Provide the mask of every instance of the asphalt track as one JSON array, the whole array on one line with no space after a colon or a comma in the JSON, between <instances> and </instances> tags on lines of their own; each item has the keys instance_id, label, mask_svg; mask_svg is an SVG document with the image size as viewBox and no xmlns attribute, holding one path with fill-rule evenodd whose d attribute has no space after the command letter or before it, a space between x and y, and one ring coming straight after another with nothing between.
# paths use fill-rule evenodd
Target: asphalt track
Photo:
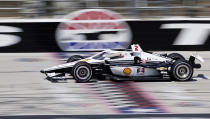
<instances>
[{"instance_id":1,"label":"asphalt track","mask_svg":"<svg viewBox=\"0 0 210 119\"><path fill-rule=\"evenodd\" d=\"M134 117L127 117L130 118L141 117L146 115L157 114L165 115L169 114L180 114L184 117L190 117L197 118L194 114L204 115L204 117L209 117L210 109L210 52L198 52L204 59L205 61L202 65L202 69L195 70L193 80L185 82L163 81L152 79L148 81L141 81L137 82L129 81L123 82L101 81L94 81L90 83L77 83L72 79L65 81L61 81L57 83L53 83L47 80L44 80L45 76L39 72L41 69L63 63L63 61L60 61L57 53L4 53L0 54L0 60L1 64L0 73L0 116L45 115L89 115L91 119L93 115L109 115L107 118L112 118L111 115L121 115L113 118L127 118L122 115L135 114ZM178 52L183 54L186 58L194 52ZM61 117L57 116L57 118L84 118L82 117ZM157 118L163 117L159 115ZM183 114L189 114L187 116ZM197 116L201 118L203 116ZM176 118L177 115L173 117Z\"/></svg>"}]
</instances>

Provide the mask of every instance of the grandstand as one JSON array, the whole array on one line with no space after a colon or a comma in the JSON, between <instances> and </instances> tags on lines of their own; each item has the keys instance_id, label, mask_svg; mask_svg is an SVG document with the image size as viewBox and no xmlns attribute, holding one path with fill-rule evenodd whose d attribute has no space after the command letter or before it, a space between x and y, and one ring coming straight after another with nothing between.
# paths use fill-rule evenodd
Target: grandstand
<instances>
[{"instance_id":1,"label":"grandstand","mask_svg":"<svg viewBox=\"0 0 210 119\"><path fill-rule=\"evenodd\" d=\"M109 9L120 13L128 18L159 18L169 16L176 16L199 17L210 17L210 0L0 0L0 18L58 18L73 11L80 9Z\"/></svg>"}]
</instances>

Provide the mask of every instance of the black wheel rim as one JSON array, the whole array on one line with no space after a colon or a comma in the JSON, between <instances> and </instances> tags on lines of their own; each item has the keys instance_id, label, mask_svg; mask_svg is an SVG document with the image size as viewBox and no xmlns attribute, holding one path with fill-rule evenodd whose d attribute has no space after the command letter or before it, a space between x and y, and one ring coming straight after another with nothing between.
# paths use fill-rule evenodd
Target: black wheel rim
<instances>
[{"instance_id":1,"label":"black wheel rim","mask_svg":"<svg viewBox=\"0 0 210 119\"><path fill-rule=\"evenodd\" d=\"M184 80L188 78L189 77L191 73L189 72L191 72L189 67L186 65L179 65L176 69L176 74L179 78Z\"/></svg>"},{"instance_id":2,"label":"black wheel rim","mask_svg":"<svg viewBox=\"0 0 210 119\"><path fill-rule=\"evenodd\" d=\"M78 67L78 69L76 71L77 77L81 80L87 80L89 77L91 73L88 67L84 66L82 66Z\"/></svg>"}]
</instances>

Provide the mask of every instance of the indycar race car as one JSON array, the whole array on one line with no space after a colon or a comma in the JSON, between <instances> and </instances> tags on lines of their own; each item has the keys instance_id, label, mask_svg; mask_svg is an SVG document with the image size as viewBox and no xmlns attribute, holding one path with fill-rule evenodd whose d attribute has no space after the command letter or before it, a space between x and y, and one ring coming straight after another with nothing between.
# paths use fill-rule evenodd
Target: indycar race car
<instances>
[{"instance_id":1,"label":"indycar race car","mask_svg":"<svg viewBox=\"0 0 210 119\"><path fill-rule=\"evenodd\" d=\"M159 54L144 52L138 44L131 45L131 50L105 50L87 58L83 58L82 56L76 55L70 57L67 61L67 63L52 67L40 70L40 72L46 74L46 76L51 78L61 76L65 76L66 73L72 75L75 80L80 83L89 82L92 78L97 77L95 78L102 79L108 77L113 80L119 81L124 80L138 80L150 78L154 79L155 78L159 78L161 79L168 78L172 80L183 81L191 80L193 74L194 68L201 68L201 65L195 63L195 59L196 59L202 62L204 61L201 56L195 55L197 56L192 56L187 60L181 55L177 53L172 53L168 55L166 54Z\"/></svg>"}]
</instances>

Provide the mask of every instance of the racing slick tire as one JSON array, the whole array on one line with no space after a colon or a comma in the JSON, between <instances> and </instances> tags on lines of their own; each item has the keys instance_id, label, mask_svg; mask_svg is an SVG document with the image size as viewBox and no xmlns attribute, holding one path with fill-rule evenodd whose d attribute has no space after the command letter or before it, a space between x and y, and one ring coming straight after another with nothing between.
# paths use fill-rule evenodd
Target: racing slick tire
<instances>
[{"instance_id":1,"label":"racing slick tire","mask_svg":"<svg viewBox=\"0 0 210 119\"><path fill-rule=\"evenodd\" d=\"M185 59L181 54L177 53L172 53L168 55L168 57L176 60L185 60Z\"/></svg>"},{"instance_id":2,"label":"racing slick tire","mask_svg":"<svg viewBox=\"0 0 210 119\"><path fill-rule=\"evenodd\" d=\"M173 80L180 81L187 81L191 80L193 73L193 68L191 64L189 62L181 60L178 60L172 65L170 75Z\"/></svg>"},{"instance_id":3,"label":"racing slick tire","mask_svg":"<svg viewBox=\"0 0 210 119\"><path fill-rule=\"evenodd\" d=\"M77 81L75 82L81 83L85 83L90 81L92 77L92 70L90 64L89 64L85 62L79 62L77 63L76 63L72 69L72 74L73 78Z\"/></svg>"},{"instance_id":4,"label":"racing slick tire","mask_svg":"<svg viewBox=\"0 0 210 119\"><path fill-rule=\"evenodd\" d=\"M68 63L79 60L83 59L85 58L79 55L72 55L74 56L70 56L67 60L66 63Z\"/></svg>"}]
</instances>

